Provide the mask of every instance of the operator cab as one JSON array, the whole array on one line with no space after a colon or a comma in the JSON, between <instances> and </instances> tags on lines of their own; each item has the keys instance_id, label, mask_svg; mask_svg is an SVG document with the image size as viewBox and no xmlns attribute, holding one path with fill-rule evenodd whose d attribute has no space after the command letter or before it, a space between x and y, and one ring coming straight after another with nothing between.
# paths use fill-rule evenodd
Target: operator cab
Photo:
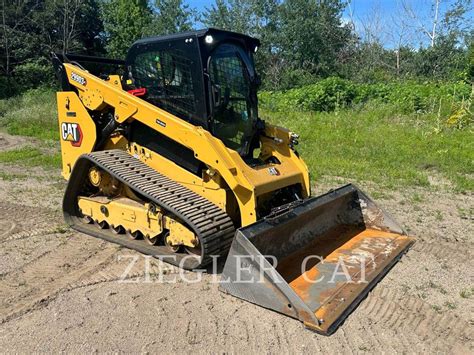
<instances>
[{"instance_id":1,"label":"operator cab","mask_svg":"<svg viewBox=\"0 0 474 355\"><path fill-rule=\"evenodd\" d=\"M259 40L242 34L210 28L201 30L172 35L142 39L134 43L127 54L126 63L128 74L127 82L135 89L145 89L143 99L197 126L201 126L223 141L226 146L237 151L244 157L251 155L259 124L257 104L257 90L259 83L259 78L255 70L253 55L257 50L260 44Z\"/></svg>"}]
</instances>

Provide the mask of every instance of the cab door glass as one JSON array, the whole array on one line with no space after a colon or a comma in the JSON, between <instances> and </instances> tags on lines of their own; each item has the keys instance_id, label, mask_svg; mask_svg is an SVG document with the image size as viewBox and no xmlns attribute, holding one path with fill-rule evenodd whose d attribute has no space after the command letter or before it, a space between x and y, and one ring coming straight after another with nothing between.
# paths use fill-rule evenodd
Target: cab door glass
<instances>
[{"instance_id":1,"label":"cab door glass","mask_svg":"<svg viewBox=\"0 0 474 355\"><path fill-rule=\"evenodd\" d=\"M242 50L234 44L221 44L211 55L211 59L209 63L209 71L212 88L214 105L213 116L213 130L215 135L222 140L227 147L238 151L241 155L245 155L248 150L248 145L253 133L253 112L250 97L250 87L249 72L242 58Z\"/></svg>"}]
</instances>

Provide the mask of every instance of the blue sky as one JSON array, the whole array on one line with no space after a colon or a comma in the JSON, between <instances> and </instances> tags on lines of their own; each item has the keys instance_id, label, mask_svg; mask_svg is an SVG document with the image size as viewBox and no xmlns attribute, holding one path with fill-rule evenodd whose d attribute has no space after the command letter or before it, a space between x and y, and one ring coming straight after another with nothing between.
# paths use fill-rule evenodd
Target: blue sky
<instances>
[{"instance_id":1,"label":"blue sky","mask_svg":"<svg viewBox=\"0 0 474 355\"><path fill-rule=\"evenodd\" d=\"M384 14L389 14L397 9L399 1L397 0L352 0L351 2L356 16L364 16L371 12L374 7L379 7ZM187 3L192 7L198 10L202 10L206 7L208 7L216 1L212 0L186 0ZM411 4L416 7L417 6L425 5L430 0L407 0L406 2ZM445 0L444 3L450 3L455 2L452 0Z\"/></svg>"},{"instance_id":2,"label":"blue sky","mask_svg":"<svg viewBox=\"0 0 474 355\"><path fill-rule=\"evenodd\" d=\"M384 12L388 13L392 11L396 6L397 0L352 0L354 9L356 13L360 15L364 15L368 13L374 5L380 4ZM209 7L216 2L213 0L187 0L186 2L192 7L202 11L205 7ZM422 1L424 0L411 0L409 1L414 3Z\"/></svg>"},{"instance_id":3,"label":"blue sky","mask_svg":"<svg viewBox=\"0 0 474 355\"><path fill-rule=\"evenodd\" d=\"M419 17L416 21L418 23L422 23L429 29L432 23L429 18L430 8L430 4L434 0L350 0L351 5L345 11L343 15L343 20L349 20L352 9L352 18L356 27L356 31L364 38L364 28L363 23L366 24L372 22L373 32L375 33L379 32L380 36L379 40L389 47L394 45L395 38L399 35L394 33L400 30L394 28L394 18L400 19L404 17L401 4L403 2L412 8L413 12ZM425 44L429 43L429 38L421 33L420 28L415 28L415 21L411 22L412 27L404 28L405 34L405 42L410 43L416 46L421 43ZM192 8L201 11L215 3L215 0L185 0ZM456 0L442 0L440 11L442 15L445 9ZM471 10L470 17L474 23L474 11Z\"/></svg>"}]
</instances>

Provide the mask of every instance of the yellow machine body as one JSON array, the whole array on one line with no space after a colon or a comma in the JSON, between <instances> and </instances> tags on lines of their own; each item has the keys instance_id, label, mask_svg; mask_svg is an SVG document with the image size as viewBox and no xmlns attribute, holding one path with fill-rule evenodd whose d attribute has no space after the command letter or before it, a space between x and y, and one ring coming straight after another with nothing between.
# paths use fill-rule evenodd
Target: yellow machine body
<instances>
[{"instance_id":1,"label":"yellow machine body","mask_svg":"<svg viewBox=\"0 0 474 355\"><path fill-rule=\"evenodd\" d=\"M85 86L74 80L69 81L78 90L79 96L74 92L58 92L58 110L60 129L67 123L79 124L82 134L82 145L74 144L62 138L61 145L63 161L63 176L68 177L77 158L82 154L92 152L96 138L95 125L86 109L99 110L108 105L115 108L115 118L119 123L131 120L137 120L192 150L196 158L203 162L208 168L200 179L171 161L133 142L124 146L129 152L151 167L227 210L228 194L226 188L231 191L237 203L242 227L257 221L258 197L290 185L301 184L304 199L310 195L310 186L308 170L304 162L290 147L291 132L286 129L270 125L266 126L266 137L262 138L260 153L262 157L276 157L281 164L269 164L255 169L248 166L237 152L228 148L218 139L202 128L193 125L123 90L111 81L104 81L72 64L64 64L68 77L79 76L85 79ZM117 146L117 138L108 143L109 147ZM271 174L273 166L279 174ZM231 214L236 211L227 211Z\"/></svg>"},{"instance_id":2,"label":"yellow machine body","mask_svg":"<svg viewBox=\"0 0 474 355\"><path fill-rule=\"evenodd\" d=\"M220 289L237 297L301 320L309 328L324 334L331 334L357 304L408 249L414 242L396 222L355 186L348 185L317 197L311 196L308 168L294 148L296 135L286 129L265 123L258 133L258 149L251 150L255 164L203 127L194 124L128 91L122 87L128 81L118 75L96 76L81 66L67 60L58 65L64 91L57 93L59 130L61 139L62 175L69 181L63 202L65 220L76 230L155 256L165 255L171 263L191 270L211 263L213 254L227 255ZM196 174L174 160L136 140L127 131L135 122L186 149L202 168ZM189 38L208 38L231 35L237 41L241 36L220 30L198 33L199 37L183 37L182 46L189 46L194 42ZM211 96L215 102L229 101L229 93L224 91L224 98L214 91ZM275 196L283 191L292 195L289 203L287 197L278 197L278 205L274 207ZM230 52L225 39L220 59ZM184 80L184 73L174 71L174 80ZM150 58L157 63L162 57L154 53ZM110 118L106 127L100 119L106 115ZM160 68L155 66L149 77ZM98 229L109 229L113 234ZM247 38L252 45L257 42Z\"/></svg>"}]
</instances>

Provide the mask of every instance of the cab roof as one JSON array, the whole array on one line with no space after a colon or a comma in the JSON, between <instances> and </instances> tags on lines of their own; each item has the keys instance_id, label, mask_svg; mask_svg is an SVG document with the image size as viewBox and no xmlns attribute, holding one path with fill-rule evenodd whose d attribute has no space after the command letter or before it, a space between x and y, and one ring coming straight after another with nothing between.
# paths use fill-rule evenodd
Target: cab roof
<instances>
[{"instance_id":1,"label":"cab roof","mask_svg":"<svg viewBox=\"0 0 474 355\"><path fill-rule=\"evenodd\" d=\"M203 29L178 33L174 34L165 35L161 36L149 37L138 40L133 43L132 47L154 43L164 42L182 39L186 39L191 38L201 39L208 35L216 37L218 43L226 39L230 39L239 40L247 45L250 50L253 50L256 46L260 46L260 40L256 38L248 36L244 34L239 33L215 28L207 28Z\"/></svg>"}]
</instances>

